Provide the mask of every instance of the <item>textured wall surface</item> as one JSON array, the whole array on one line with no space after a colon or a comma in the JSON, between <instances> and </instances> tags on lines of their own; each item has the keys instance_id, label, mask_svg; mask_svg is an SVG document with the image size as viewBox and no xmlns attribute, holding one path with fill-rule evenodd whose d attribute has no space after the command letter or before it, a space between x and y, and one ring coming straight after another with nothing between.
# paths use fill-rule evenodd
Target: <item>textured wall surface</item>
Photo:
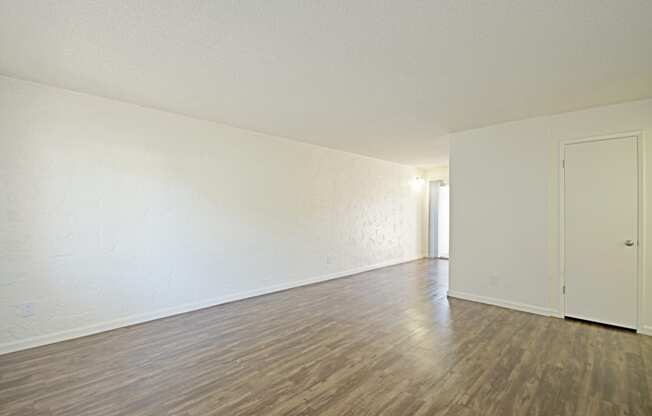
<instances>
[{"instance_id":1,"label":"textured wall surface","mask_svg":"<svg viewBox=\"0 0 652 416\"><path fill-rule=\"evenodd\" d=\"M411 187L416 169L122 103L0 77L0 345L10 346L84 333L97 328L133 321L133 317L152 317L187 308L336 275L366 267L417 258L423 253L423 193Z\"/></svg>"}]
</instances>

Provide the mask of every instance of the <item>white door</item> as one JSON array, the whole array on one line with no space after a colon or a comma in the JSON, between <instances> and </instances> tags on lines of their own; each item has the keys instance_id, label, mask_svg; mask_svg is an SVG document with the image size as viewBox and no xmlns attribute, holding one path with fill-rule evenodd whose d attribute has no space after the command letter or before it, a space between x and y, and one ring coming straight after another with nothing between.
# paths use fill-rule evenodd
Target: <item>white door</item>
<instances>
[{"instance_id":1,"label":"white door","mask_svg":"<svg viewBox=\"0 0 652 416\"><path fill-rule=\"evenodd\" d=\"M565 167L564 172L565 288L566 316L630 328L636 328L638 303L637 261L638 219L638 181L637 140L635 136L613 139L566 144L564 150Z\"/></svg>"}]
</instances>

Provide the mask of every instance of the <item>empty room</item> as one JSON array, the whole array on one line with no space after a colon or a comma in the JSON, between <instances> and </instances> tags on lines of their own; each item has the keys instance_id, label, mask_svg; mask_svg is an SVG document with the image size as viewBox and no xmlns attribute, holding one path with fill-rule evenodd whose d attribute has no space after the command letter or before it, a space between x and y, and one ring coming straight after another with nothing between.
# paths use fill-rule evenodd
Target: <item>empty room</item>
<instances>
[{"instance_id":1,"label":"empty room","mask_svg":"<svg viewBox=\"0 0 652 416\"><path fill-rule=\"evenodd\" d=\"M652 71L652 1L646 0L336 0L328 1L272 0L0 0L0 416L285 416L294 415L485 416L527 415L552 416L652 416Z\"/></svg>"}]
</instances>

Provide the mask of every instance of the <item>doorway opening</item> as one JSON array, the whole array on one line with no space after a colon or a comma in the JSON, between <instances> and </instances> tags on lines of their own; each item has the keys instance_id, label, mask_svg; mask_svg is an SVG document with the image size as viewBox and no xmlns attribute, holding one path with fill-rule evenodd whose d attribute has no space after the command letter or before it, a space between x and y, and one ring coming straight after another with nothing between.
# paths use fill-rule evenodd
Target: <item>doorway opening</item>
<instances>
[{"instance_id":1,"label":"doorway opening","mask_svg":"<svg viewBox=\"0 0 652 416\"><path fill-rule=\"evenodd\" d=\"M449 259L449 185L442 180L429 181L429 234L428 257L445 259Z\"/></svg>"}]
</instances>

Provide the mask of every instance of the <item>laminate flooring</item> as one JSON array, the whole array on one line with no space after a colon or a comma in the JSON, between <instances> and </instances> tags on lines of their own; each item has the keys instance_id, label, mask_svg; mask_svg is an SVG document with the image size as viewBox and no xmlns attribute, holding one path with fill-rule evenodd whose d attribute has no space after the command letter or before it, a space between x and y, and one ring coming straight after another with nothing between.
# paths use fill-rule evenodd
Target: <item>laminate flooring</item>
<instances>
[{"instance_id":1,"label":"laminate flooring","mask_svg":"<svg viewBox=\"0 0 652 416\"><path fill-rule=\"evenodd\" d=\"M330 281L205 309L82 338L0 356L0 416L70 415L74 416L323 415L652 415L652 337L587 323L539 316L447 297L447 260L420 260Z\"/></svg>"}]
</instances>

